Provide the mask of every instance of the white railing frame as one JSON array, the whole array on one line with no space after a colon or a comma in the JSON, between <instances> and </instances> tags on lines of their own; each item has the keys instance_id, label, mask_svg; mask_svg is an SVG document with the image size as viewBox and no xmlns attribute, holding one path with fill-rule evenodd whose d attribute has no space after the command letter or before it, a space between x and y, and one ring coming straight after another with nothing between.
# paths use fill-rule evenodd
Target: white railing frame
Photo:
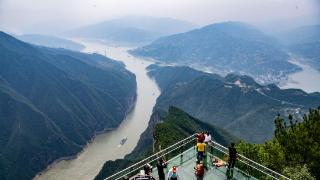
<instances>
[{"instance_id":1,"label":"white railing frame","mask_svg":"<svg viewBox=\"0 0 320 180\"><path fill-rule=\"evenodd\" d=\"M122 176L115 179L117 180L123 177L136 171L144 166L144 165L139 166L138 165L145 161L147 163L144 163L144 164L152 162L159 158L164 156L172 152L189 143L194 140L193 138L197 135L195 134L192 135L154 154L122 170L104 179L105 180L110 180L115 177L126 171L131 169L137 165L138 167L126 173L121 175ZM291 179L258 163L240 154L238 154L239 159L237 160L239 161L246 165L251 167L264 174L268 176L278 180L281 178L288 180L290 180ZM227 155L228 155L228 148L227 148L216 142L211 140L211 143L209 143L210 146ZM279 177L276 177L272 174L274 174ZM188 150L191 149L190 147ZM246 160L247 162L243 161ZM180 155L175 156L176 157Z\"/></svg>"},{"instance_id":2,"label":"white railing frame","mask_svg":"<svg viewBox=\"0 0 320 180\"><path fill-rule=\"evenodd\" d=\"M167 148L160 151L132 165L127 168L112 175L104 179L105 180L110 180L114 177L136 166L140 164L148 159L156 158L151 161L147 161L150 162L151 162L159 158L160 157L164 156L169 153L173 151L190 142L194 140L194 139L191 140L186 143L185 142L190 139L194 137L196 135L194 134L190 136L168 147ZM143 167L143 165L136 168L134 170L130 171L127 173L121 176L120 178L137 170ZM180 144L182 143L183 144L177 147L172 150L168 150L170 151L168 152L165 151L168 151L167 150ZM161 153L165 152L166 152L166 153L164 154ZM161 156L158 156L159 155Z\"/></svg>"}]
</instances>

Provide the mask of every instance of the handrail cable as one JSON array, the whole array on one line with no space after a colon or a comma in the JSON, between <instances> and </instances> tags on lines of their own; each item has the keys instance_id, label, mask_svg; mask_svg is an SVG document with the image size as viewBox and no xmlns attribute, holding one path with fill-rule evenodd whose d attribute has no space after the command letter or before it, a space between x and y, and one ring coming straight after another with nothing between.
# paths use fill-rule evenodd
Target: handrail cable
<instances>
[{"instance_id":1,"label":"handrail cable","mask_svg":"<svg viewBox=\"0 0 320 180\"><path fill-rule=\"evenodd\" d=\"M260 168L265 169L272 173L276 174L276 175L285 179L289 180L291 179L275 171L271 170L271 169L264 166L244 156L245 155L238 154L239 157L242 157L238 160L245 164L267 175L274 177L276 179L280 179L278 178L277 178L266 172L264 172L256 167L255 167L252 165L242 160L243 159L244 159L256 165L262 167ZM224 154L228 154L228 149L220 144L216 142L211 140L211 141L214 145L218 145L221 148L226 150L227 152L224 151L220 149L221 152L226 153ZM214 149L215 147L211 145ZM218 148L215 149L218 149L219 150Z\"/></svg>"},{"instance_id":2,"label":"handrail cable","mask_svg":"<svg viewBox=\"0 0 320 180\"><path fill-rule=\"evenodd\" d=\"M147 163L151 162L159 158L160 157L162 157L172 152L173 151L174 151L178 149L182 146L194 140L192 140L188 141L188 142L177 147L159 156L152 160L149 160ZM125 174L120 177L119 176L116 180L120 179L120 178L129 174L137 170L138 169L142 168L146 163L142 164L144 165L137 167L139 168L136 168L133 170ZM147 159L145 159L141 161L140 162L141 162L145 160ZM139 164L139 162L137 163L135 165ZM147 158L150 159L150 158L151 157ZM109 176L108 178L110 178Z\"/></svg>"},{"instance_id":3,"label":"handrail cable","mask_svg":"<svg viewBox=\"0 0 320 180\"><path fill-rule=\"evenodd\" d=\"M151 156L136 163L123 170L116 173L104 179L104 180L108 180L132 168L133 167L134 167L147 160L148 159L153 159L151 158L155 157L159 158L156 156L164 152L165 152L169 149L176 146L181 143L182 143L195 136L195 134L194 134L190 136L170 146L165 149L162 150L156 153ZM176 147L174 150L177 149ZM164 156L163 154L162 156Z\"/></svg>"},{"instance_id":4,"label":"handrail cable","mask_svg":"<svg viewBox=\"0 0 320 180\"><path fill-rule=\"evenodd\" d=\"M190 136L156 153L132 165L127 168L112 175L104 179L105 180L110 180L118 175L131 169L135 167L135 166L139 166L137 168L126 173L117 179L121 179L120 178L133 172L140 168L142 168L145 164L153 161L170 153L171 152L176 150L182 146L191 142L192 140L188 141L189 139L194 137L197 134L194 134ZM245 155L238 154L239 158L240 157L239 161L267 175L275 179L280 179L271 174L274 174L278 176L287 180L291 179L258 163L244 156ZM216 149L225 154L228 154L228 148L227 148L216 142L211 140L212 145L209 143L210 146ZM141 166L138 165L142 163L144 164ZM147 163L143 163L143 162L145 162Z\"/></svg>"}]
</instances>

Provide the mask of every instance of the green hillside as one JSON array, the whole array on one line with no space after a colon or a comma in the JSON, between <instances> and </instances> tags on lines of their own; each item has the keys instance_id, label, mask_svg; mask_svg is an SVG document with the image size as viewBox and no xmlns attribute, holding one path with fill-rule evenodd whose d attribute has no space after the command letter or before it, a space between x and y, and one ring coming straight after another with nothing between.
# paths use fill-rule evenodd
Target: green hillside
<instances>
[{"instance_id":1,"label":"green hillside","mask_svg":"<svg viewBox=\"0 0 320 180\"><path fill-rule=\"evenodd\" d=\"M275 133L275 138L262 144L250 144L243 142L237 145L238 151L248 157L272 169L276 170L293 179L306 179L311 180L320 178L320 170L319 172L320 165L319 161L320 157L320 143L319 139L320 135L320 108L316 109L312 109L304 116L303 121L290 117L284 119L279 116L275 120L275 124L276 128Z\"/></svg>"},{"instance_id":2,"label":"green hillside","mask_svg":"<svg viewBox=\"0 0 320 180\"><path fill-rule=\"evenodd\" d=\"M96 54L91 55L60 49L53 49L33 46L18 40L0 31L0 130L0 155L1 177L6 180L23 179L30 179L57 159L62 157L74 155L95 136L96 132L117 127L132 108L136 95L136 87L135 76L124 68L123 64Z\"/></svg>"},{"instance_id":3,"label":"green hillside","mask_svg":"<svg viewBox=\"0 0 320 180\"><path fill-rule=\"evenodd\" d=\"M261 86L248 76L241 76L230 74L224 78L194 70L194 69L183 67L176 67L154 66L148 73L151 77L155 79L162 91L155 106L156 111L166 112L171 105L179 108L193 116L203 121L224 129L236 136L249 142L260 143L272 138L274 129L273 123L273 119L277 113L292 114L297 117L301 117L308 109L319 106L320 98L320 93L307 93L301 90L295 89L289 89L283 90L274 85Z\"/></svg>"},{"instance_id":4,"label":"green hillside","mask_svg":"<svg viewBox=\"0 0 320 180\"><path fill-rule=\"evenodd\" d=\"M168 113L162 116L157 112L154 113L151 119L147 128L141 136L139 141L133 152L129 154L123 159L119 159L115 161L107 161L95 179L98 180L103 179L111 175L120 170L124 169L134 163L152 154L152 145L154 140L153 137L154 135L156 139L156 146L158 148L160 144L163 149L195 133L204 131L208 131L212 134L212 139L224 145L227 145L231 142L237 141L237 138L236 138L225 131L208 124L200 121L196 119L179 109L174 107L170 107Z\"/></svg>"}]
</instances>

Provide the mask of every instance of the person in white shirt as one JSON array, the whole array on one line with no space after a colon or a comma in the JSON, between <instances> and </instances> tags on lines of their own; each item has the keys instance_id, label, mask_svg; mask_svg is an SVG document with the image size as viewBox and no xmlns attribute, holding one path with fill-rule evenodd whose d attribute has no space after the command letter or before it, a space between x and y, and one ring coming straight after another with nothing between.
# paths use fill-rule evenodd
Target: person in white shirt
<instances>
[{"instance_id":1,"label":"person in white shirt","mask_svg":"<svg viewBox=\"0 0 320 180\"><path fill-rule=\"evenodd\" d=\"M211 134L208 132L205 133L205 139L204 141L207 145L210 141L211 143Z\"/></svg>"}]
</instances>

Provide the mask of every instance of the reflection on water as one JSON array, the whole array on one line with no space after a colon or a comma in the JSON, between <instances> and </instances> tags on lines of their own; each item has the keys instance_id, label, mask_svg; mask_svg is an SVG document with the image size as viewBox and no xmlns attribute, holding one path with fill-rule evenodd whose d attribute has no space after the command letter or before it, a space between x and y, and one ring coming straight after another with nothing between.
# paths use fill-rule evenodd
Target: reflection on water
<instances>
[{"instance_id":1,"label":"reflection on water","mask_svg":"<svg viewBox=\"0 0 320 180\"><path fill-rule=\"evenodd\" d=\"M302 71L289 75L289 80L283 85L281 85L281 88L285 89L292 88L296 88L301 89L307 92L320 92L320 72L315 69L314 69L308 65L303 64L297 61L290 61L290 62L299 66L303 69Z\"/></svg>"},{"instance_id":2,"label":"reflection on water","mask_svg":"<svg viewBox=\"0 0 320 180\"><path fill-rule=\"evenodd\" d=\"M88 47L84 51L86 52L97 52L104 54L113 59L120 60L126 64L126 68L136 75L137 85L137 101L134 109L121 124L119 128L115 130L97 136L92 143L87 146L84 150L76 159L65 161L61 161L42 174L42 176L35 178L39 180L75 180L84 180L93 179L107 160L114 160L120 158L122 158L133 150L137 143L142 132L146 129L153 107L160 92L155 82L148 78L145 68L152 63L148 61L133 57L127 53L128 48L118 47L107 47L101 44L89 42L80 42ZM122 145L119 144L121 140L126 137L128 137L126 142Z\"/></svg>"}]
</instances>

